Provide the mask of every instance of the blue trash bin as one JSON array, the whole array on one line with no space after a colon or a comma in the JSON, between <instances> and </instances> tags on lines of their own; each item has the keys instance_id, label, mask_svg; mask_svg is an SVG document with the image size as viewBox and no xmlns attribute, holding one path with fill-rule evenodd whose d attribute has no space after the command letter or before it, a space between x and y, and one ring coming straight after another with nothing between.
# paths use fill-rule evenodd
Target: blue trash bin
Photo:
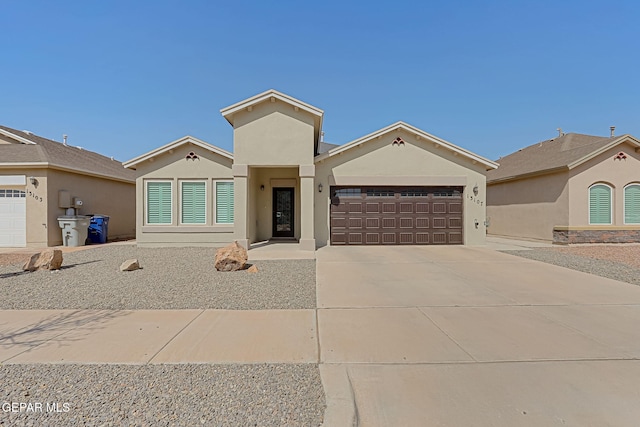
<instances>
[{"instance_id":1,"label":"blue trash bin","mask_svg":"<svg viewBox=\"0 0 640 427\"><path fill-rule=\"evenodd\" d=\"M93 215L91 218L88 233L88 239L93 243L107 243L108 230L109 216L99 215Z\"/></svg>"}]
</instances>

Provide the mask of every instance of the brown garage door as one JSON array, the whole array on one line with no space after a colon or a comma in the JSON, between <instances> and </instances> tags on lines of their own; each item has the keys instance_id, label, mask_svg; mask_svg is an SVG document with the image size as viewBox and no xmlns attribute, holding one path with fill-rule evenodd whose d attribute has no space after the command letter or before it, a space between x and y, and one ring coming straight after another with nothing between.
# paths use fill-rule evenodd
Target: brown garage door
<instances>
[{"instance_id":1,"label":"brown garage door","mask_svg":"<svg viewBox=\"0 0 640 427\"><path fill-rule=\"evenodd\" d=\"M421 245L444 244L462 244L463 220L463 212L462 187L331 187L331 205L330 209L331 245Z\"/></svg>"}]
</instances>

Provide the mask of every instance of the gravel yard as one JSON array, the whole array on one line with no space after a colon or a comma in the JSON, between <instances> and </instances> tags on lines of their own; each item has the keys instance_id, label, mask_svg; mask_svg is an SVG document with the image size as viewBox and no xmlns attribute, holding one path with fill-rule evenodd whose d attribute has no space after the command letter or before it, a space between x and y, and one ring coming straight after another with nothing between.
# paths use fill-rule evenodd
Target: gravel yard
<instances>
[{"instance_id":1,"label":"gravel yard","mask_svg":"<svg viewBox=\"0 0 640 427\"><path fill-rule=\"evenodd\" d=\"M28 254L12 255L9 265L0 266L0 289L3 296L0 300L0 309L236 309L240 310L277 309L311 309L316 307L315 284L315 260L280 260L256 261L257 272L216 272L213 262L215 248L139 248L133 244L95 248L64 254L63 268L57 272L39 271L31 273L22 272L22 263ZM131 272L119 272L119 265L128 258L138 258L143 269Z\"/></svg>"},{"instance_id":2,"label":"gravel yard","mask_svg":"<svg viewBox=\"0 0 640 427\"><path fill-rule=\"evenodd\" d=\"M560 266L608 278L633 284L640 285L640 245L590 245L586 246L555 247L551 248L539 248L531 250L516 250L503 252Z\"/></svg>"},{"instance_id":3,"label":"gravel yard","mask_svg":"<svg viewBox=\"0 0 640 427\"><path fill-rule=\"evenodd\" d=\"M318 426L322 423L324 408L324 395L317 365L194 365L0 365L0 376L3 380L0 388L1 404L11 403L42 404L42 411L15 413L0 411L0 425L30 426L34 425L89 426L141 425L156 426L192 426L196 425L219 426ZM55 403L60 412L47 412L47 403L51 409Z\"/></svg>"}]
</instances>

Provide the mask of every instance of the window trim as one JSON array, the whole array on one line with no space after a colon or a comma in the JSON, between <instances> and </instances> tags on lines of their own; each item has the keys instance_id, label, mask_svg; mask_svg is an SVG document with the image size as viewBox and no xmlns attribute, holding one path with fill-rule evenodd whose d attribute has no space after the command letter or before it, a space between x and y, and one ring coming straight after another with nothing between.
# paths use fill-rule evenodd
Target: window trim
<instances>
[{"instance_id":1,"label":"window trim","mask_svg":"<svg viewBox=\"0 0 640 427\"><path fill-rule=\"evenodd\" d=\"M623 191L623 224L626 225L640 225L640 220L639 222L627 223L626 220L626 191L628 187L630 187L635 186L640 188L640 182L632 182L624 186Z\"/></svg>"},{"instance_id":2,"label":"window trim","mask_svg":"<svg viewBox=\"0 0 640 427\"><path fill-rule=\"evenodd\" d=\"M173 213L174 207L174 180L170 179L149 179L144 181L145 182L144 189L144 220L143 224L146 226L157 226L161 227L172 226L174 225L174 217ZM166 223L159 223L157 224L148 222L149 209L148 204L148 183L169 183L171 192L170 201L171 206L170 213L170 222Z\"/></svg>"},{"instance_id":3,"label":"window trim","mask_svg":"<svg viewBox=\"0 0 640 427\"><path fill-rule=\"evenodd\" d=\"M209 205L208 198L207 179L180 179L178 182L179 191L178 200L179 201L178 208L179 212L178 213L178 225L183 226L189 226L200 227L209 225L208 220L209 215L207 214ZM205 186L205 208L204 223L183 223L183 198L182 200L183 185L184 183L203 183Z\"/></svg>"},{"instance_id":4,"label":"window trim","mask_svg":"<svg viewBox=\"0 0 640 427\"><path fill-rule=\"evenodd\" d=\"M588 215L588 225L612 225L614 221L613 199L614 187L610 185L603 182L597 182L588 187L588 203L587 207ZM591 216L591 189L597 186L603 186L609 188L609 213L610 221L607 223L592 223Z\"/></svg>"},{"instance_id":5,"label":"window trim","mask_svg":"<svg viewBox=\"0 0 640 427\"><path fill-rule=\"evenodd\" d=\"M213 222L214 225L223 226L234 226L235 220L235 184L233 179L213 179L212 191L213 209L212 208ZM217 183L223 183L225 182L233 184L234 200L234 216L231 223L219 223L217 220L217 207L218 203L217 198Z\"/></svg>"}]
</instances>

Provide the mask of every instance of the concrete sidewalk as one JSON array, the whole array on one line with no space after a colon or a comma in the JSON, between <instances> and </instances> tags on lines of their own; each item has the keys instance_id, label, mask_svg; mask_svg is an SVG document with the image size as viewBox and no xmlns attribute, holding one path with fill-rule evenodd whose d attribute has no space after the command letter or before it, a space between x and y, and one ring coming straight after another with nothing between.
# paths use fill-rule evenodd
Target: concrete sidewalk
<instances>
[{"instance_id":1,"label":"concrete sidewalk","mask_svg":"<svg viewBox=\"0 0 640 427\"><path fill-rule=\"evenodd\" d=\"M327 247L317 251L317 310L142 310L134 311L72 310L0 310L0 363L107 363L130 364L183 363L319 363L327 404L324 426L459 425L490 426L593 425L636 426L640 415L640 294L640 287L482 248L481 247Z\"/></svg>"},{"instance_id":2,"label":"concrete sidewalk","mask_svg":"<svg viewBox=\"0 0 640 427\"><path fill-rule=\"evenodd\" d=\"M318 345L315 310L272 310L250 311L228 310L138 310L134 311L78 310L2 310L0 314L0 363L8 364L29 363L143 364L152 363L318 363Z\"/></svg>"}]
</instances>

